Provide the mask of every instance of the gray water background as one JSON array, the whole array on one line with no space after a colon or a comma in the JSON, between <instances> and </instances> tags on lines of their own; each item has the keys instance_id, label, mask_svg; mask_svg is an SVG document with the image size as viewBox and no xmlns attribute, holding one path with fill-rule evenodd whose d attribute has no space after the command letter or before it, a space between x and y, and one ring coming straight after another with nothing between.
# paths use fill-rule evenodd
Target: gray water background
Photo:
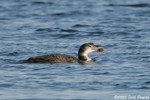
<instances>
[{"instance_id":1,"label":"gray water background","mask_svg":"<svg viewBox=\"0 0 150 100\"><path fill-rule=\"evenodd\" d=\"M1 0L0 3L0 100L112 100L116 99L115 96L128 96L124 98L132 96L150 96L150 4L149 0ZM61 53L76 56L80 45L87 42L92 42L105 47L105 53L93 53L89 56L97 60L87 65L77 63L73 63L49 64L50 63L37 64L23 63L22 61L32 56L42 55L54 53Z\"/></svg>"}]
</instances>

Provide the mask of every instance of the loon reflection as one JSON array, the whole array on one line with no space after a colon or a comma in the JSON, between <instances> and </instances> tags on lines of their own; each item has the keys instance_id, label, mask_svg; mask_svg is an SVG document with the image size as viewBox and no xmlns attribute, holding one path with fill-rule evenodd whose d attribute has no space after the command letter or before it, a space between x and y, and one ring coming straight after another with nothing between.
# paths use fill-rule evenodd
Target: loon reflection
<instances>
[{"instance_id":1,"label":"loon reflection","mask_svg":"<svg viewBox=\"0 0 150 100\"><path fill-rule=\"evenodd\" d=\"M57 63L63 63L67 62L69 63L78 62L82 62L91 61L92 59L88 57L88 54L95 51L98 52L103 52L104 50L104 48L100 46L97 46L93 43L85 43L82 45L81 46L78 52L78 58L76 57L71 56L62 54L54 54L39 56L34 57L30 57L27 61L31 63L35 63L39 62L40 63L44 62Z\"/></svg>"}]
</instances>

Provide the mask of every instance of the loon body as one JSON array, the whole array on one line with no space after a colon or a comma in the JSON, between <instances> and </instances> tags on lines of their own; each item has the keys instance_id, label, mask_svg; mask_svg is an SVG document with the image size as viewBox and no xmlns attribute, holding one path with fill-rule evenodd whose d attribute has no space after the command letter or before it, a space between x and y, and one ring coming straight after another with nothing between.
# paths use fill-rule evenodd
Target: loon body
<instances>
[{"instance_id":1,"label":"loon body","mask_svg":"<svg viewBox=\"0 0 150 100\"><path fill-rule=\"evenodd\" d=\"M31 57L26 61L33 63L40 62L44 62L57 63L61 63L66 62L70 63L83 61L87 62L85 61L89 61L92 59L88 57L88 54L95 51L99 52L103 52L104 50L104 48L100 46L97 46L92 43L86 43L82 45L81 46L78 52L78 58L72 56L61 54L55 54L47 55L32 57Z\"/></svg>"}]
</instances>

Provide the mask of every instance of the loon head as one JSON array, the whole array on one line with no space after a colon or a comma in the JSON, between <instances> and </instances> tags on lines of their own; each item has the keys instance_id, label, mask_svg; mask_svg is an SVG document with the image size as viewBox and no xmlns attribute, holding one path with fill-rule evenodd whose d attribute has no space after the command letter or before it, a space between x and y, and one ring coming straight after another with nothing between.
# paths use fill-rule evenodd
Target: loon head
<instances>
[{"instance_id":1,"label":"loon head","mask_svg":"<svg viewBox=\"0 0 150 100\"><path fill-rule=\"evenodd\" d=\"M95 51L98 52L103 52L104 50L105 49L101 46L97 46L93 43L86 43L82 45L81 46L78 52L78 59L81 61L89 61L92 59L88 57L88 54Z\"/></svg>"}]
</instances>

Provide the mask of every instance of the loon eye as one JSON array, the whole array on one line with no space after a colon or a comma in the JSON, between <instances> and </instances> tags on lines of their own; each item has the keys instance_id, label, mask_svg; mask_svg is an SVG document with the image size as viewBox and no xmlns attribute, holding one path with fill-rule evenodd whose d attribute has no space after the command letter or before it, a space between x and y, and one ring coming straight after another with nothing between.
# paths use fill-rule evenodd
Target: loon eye
<instances>
[{"instance_id":1,"label":"loon eye","mask_svg":"<svg viewBox=\"0 0 150 100\"><path fill-rule=\"evenodd\" d=\"M90 48L93 46L89 45Z\"/></svg>"}]
</instances>

